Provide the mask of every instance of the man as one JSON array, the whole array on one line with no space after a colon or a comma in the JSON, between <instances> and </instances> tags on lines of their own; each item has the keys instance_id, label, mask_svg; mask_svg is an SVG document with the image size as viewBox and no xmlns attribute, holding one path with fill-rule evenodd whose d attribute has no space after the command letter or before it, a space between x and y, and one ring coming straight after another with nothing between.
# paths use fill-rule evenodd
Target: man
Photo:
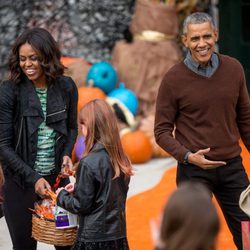
<instances>
[{"instance_id":1,"label":"man","mask_svg":"<svg viewBox=\"0 0 250 250\"><path fill-rule=\"evenodd\" d=\"M205 13L193 13L184 20L182 40L188 51L186 58L168 71L163 80L159 89L156 106L155 125L155 135L157 143L165 150L178 160L177 174L177 185L186 180L198 181L207 185L216 198L222 210L237 248L242 250L241 229L240 221L249 220L248 216L240 209L238 203L241 192L248 186L249 182L240 157L241 149L239 145L240 136L249 152L250 148L250 102L245 80L244 71L239 62L235 58L215 53L215 47L218 37L218 33L211 17Z\"/></svg>"}]
</instances>

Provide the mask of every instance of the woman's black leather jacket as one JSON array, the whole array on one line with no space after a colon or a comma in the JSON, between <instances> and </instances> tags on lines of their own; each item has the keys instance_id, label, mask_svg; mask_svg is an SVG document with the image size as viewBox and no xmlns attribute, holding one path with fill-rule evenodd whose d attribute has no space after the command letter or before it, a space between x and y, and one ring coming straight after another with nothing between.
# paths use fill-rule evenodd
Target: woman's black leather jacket
<instances>
[{"instance_id":1,"label":"woman's black leather jacket","mask_svg":"<svg viewBox=\"0 0 250 250\"><path fill-rule=\"evenodd\" d=\"M120 177L113 179L114 173L111 161L109 156L103 145L97 143L88 155L81 160L77 170L75 189L73 195L64 190L60 192L57 198L57 204L62 207L71 212L79 215L79 220L78 241L98 241L115 240L121 238L126 237L126 229L125 206L129 181L129 177L125 177L123 173L121 173Z\"/></svg>"},{"instance_id":2,"label":"woman's black leather jacket","mask_svg":"<svg viewBox=\"0 0 250 250\"><path fill-rule=\"evenodd\" d=\"M18 84L11 81L4 81L0 86L0 160L6 177L14 178L17 183L22 186L28 185L32 185L41 177L33 168L36 158L37 149L38 129L39 126L45 118L43 114L39 98L32 82L26 78ZM56 131L55 160L55 175L59 172L61 167L62 157L66 155L70 156L74 145L77 134L77 105L78 95L76 86L72 79L68 77L61 77L56 80L55 84L48 86L47 93L47 107L46 124Z\"/></svg>"}]
</instances>

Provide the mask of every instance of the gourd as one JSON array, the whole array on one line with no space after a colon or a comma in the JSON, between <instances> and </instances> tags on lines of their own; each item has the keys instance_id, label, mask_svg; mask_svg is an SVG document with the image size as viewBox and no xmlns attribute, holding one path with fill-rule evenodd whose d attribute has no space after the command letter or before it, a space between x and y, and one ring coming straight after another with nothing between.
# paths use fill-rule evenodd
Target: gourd
<instances>
[{"instance_id":1,"label":"gourd","mask_svg":"<svg viewBox=\"0 0 250 250\"><path fill-rule=\"evenodd\" d=\"M105 100L106 96L106 94L100 89L96 87L84 87L86 86L78 88L78 113L82 107L87 103L92 100L97 99L101 99Z\"/></svg>"},{"instance_id":2,"label":"gourd","mask_svg":"<svg viewBox=\"0 0 250 250\"><path fill-rule=\"evenodd\" d=\"M87 86L92 86L97 87L103 90L106 94L113 90L115 88L117 81L118 77L116 71L110 63L103 61L102 61L92 65L87 74L86 80Z\"/></svg>"},{"instance_id":3,"label":"gourd","mask_svg":"<svg viewBox=\"0 0 250 250\"><path fill-rule=\"evenodd\" d=\"M107 96L108 98L115 99L122 103L134 116L137 114L138 108L138 99L135 93L131 90L127 88L126 88L124 83L120 83L118 88L115 89L110 92Z\"/></svg>"},{"instance_id":4,"label":"gourd","mask_svg":"<svg viewBox=\"0 0 250 250\"><path fill-rule=\"evenodd\" d=\"M144 163L151 159L152 157L153 151L152 146L150 140L143 131L137 130L128 130L125 132L121 132L121 142L124 150L127 155L132 163L137 164Z\"/></svg>"}]
</instances>

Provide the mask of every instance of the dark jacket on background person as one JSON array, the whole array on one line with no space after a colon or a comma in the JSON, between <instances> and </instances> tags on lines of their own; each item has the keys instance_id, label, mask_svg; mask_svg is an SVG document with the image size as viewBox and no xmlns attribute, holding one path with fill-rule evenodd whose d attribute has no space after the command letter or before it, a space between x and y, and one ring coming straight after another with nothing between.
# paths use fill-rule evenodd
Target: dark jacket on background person
<instances>
[{"instance_id":1,"label":"dark jacket on background person","mask_svg":"<svg viewBox=\"0 0 250 250\"><path fill-rule=\"evenodd\" d=\"M38 134L38 128L41 123L45 119L42 110L40 102L32 82L25 78L20 84L9 81L4 81L0 86L0 104L2 108L0 110L0 158L6 178L13 178L21 186L29 185L34 185L37 180L41 177L33 168L36 158ZM56 169L52 174L56 174L60 172L62 157L65 155L71 156L71 154L77 134L76 109L72 108L77 104L77 90L75 85L71 78L67 77L61 77L56 80L55 84L48 86L47 93L47 107L46 124L56 131L55 162Z\"/></svg>"},{"instance_id":2,"label":"dark jacket on background person","mask_svg":"<svg viewBox=\"0 0 250 250\"><path fill-rule=\"evenodd\" d=\"M130 177L125 177L121 171L120 177L113 179L114 173L110 158L106 150L103 145L97 143L93 148L88 155L81 159L77 170L75 187L73 195L64 190L60 192L57 198L57 204L62 207L71 212L79 215L78 241L103 241L114 240L126 237L126 226L125 205Z\"/></svg>"}]
</instances>

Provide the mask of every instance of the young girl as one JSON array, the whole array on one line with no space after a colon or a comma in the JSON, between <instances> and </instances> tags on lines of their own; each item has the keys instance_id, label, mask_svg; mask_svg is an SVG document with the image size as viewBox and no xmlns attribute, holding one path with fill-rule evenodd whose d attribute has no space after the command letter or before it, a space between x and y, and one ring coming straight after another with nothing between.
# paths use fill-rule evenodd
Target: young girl
<instances>
[{"instance_id":1,"label":"young girl","mask_svg":"<svg viewBox=\"0 0 250 250\"><path fill-rule=\"evenodd\" d=\"M129 182L132 171L131 163L125 154L122 148L115 116L108 104L102 100L94 100L85 105L81 110L79 114L79 122L80 130L85 138L85 149L84 156L80 161L76 174L76 183L73 188L70 183L65 189L61 188L57 190L57 204L62 207L71 212L79 215L79 224L78 237L76 242L72 249L75 250L83 250L87 249L96 250L128 250L129 248L126 236L126 227L125 206Z\"/></svg>"}]
</instances>

